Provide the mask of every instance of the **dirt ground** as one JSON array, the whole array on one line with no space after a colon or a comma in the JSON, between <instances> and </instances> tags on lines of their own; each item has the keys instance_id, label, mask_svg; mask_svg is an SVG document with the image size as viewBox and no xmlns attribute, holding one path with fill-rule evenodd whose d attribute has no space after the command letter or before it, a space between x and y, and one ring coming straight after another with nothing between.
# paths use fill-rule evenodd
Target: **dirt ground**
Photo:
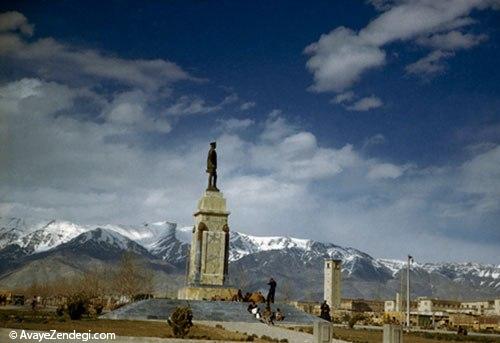
<instances>
[{"instance_id":1,"label":"dirt ground","mask_svg":"<svg viewBox=\"0 0 500 343\"><path fill-rule=\"evenodd\" d=\"M468 336L462 336L446 334L422 333L414 333L406 334L403 335L403 343L425 343L448 342L472 342L495 343L500 343L500 338L490 337ZM335 337L344 340L357 343L378 343L382 342L382 331L368 330L357 330L341 328L334 328L334 333Z\"/></svg>"},{"instance_id":2,"label":"dirt ground","mask_svg":"<svg viewBox=\"0 0 500 343\"><path fill-rule=\"evenodd\" d=\"M443 342L482 343L500 343L500 338L496 337L472 336L461 336L449 334L427 333L423 332L421 333L413 332L408 334L404 333L403 339L404 343L432 343ZM383 338L382 330L351 329L336 327L333 328L334 338L356 343L378 343L382 342ZM287 328L312 334L313 330L312 326L304 326L300 327L289 327Z\"/></svg>"},{"instance_id":3,"label":"dirt ground","mask_svg":"<svg viewBox=\"0 0 500 343\"><path fill-rule=\"evenodd\" d=\"M36 312L20 310L10 310L0 309L0 327L8 328L45 331L52 330L56 330L62 332L70 332L74 330L78 332L97 332L101 333L112 332L119 336L152 337L169 338L174 337L171 329L166 322L156 321L107 320L109 319L84 318L74 321L64 317L57 317L55 313L43 311ZM269 342L256 337L251 337L243 333L232 332L219 328L196 324L191 329L186 338L200 339L241 341L252 340L256 342Z\"/></svg>"}]
</instances>

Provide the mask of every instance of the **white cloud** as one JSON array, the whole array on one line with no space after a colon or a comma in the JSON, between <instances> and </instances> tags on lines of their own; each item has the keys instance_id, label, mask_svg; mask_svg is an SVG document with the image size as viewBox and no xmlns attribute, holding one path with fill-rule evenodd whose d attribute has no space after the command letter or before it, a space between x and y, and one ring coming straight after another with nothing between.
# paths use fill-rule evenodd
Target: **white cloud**
<instances>
[{"instance_id":1,"label":"white cloud","mask_svg":"<svg viewBox=\"0 0 500 343\"><path fill-rule=\"evenodd\" d=\"M231 118L227 119L218 119L217 121L221 127L223 131L233 131L242 130L247 128L253 125L256 122L252 119L248 118L242 119L234 118Z\"/></svg>"},{"instance_id":2,"label":"white cloud","mask_svg":"<svg viewBox=\"0 0 500 343\"><path fill-rule=\"evenodd\" d=\"M314 75L314 84L310 87L313 91L322 92L330 91L342 92L351 87L358 81L365 72L385 64L385 52L382 47L392 42L413 40L424 35L430 35L470 24L472 20L467 16L475 9L481 10L493 7L497 7L498 3L488 0L464 1L446 0L438 1L420 0L398 1L393 2L376 0L372 3L379 9L384 11L364 28L357 32L345 27L339 27L326 34L321 35L320 39L305 48L305 53L311 56L307 62L306 67ZM466 44L463 40L459 43L457 33L450 36L437 36L435 40L445 42L450 45L457 44ZM475 36L476 44L483 40L483 36ZM473 37L465 36L470 41Z\"/></svg>"},{"instance_id":3,"label":"white cloud","mask_svg":"<svg viewBox=\"0 0 500 343\"><path fill-rule=\"evenodd\" d=\"M258 144L252 147L250 153L253 166L269 173L277 178L288 180L300 179L305 180L312 180L330 177L342 171L343 164L338 157L343 153L351 153L351 151L339 151L328 149L323 149L318 147L315 136L308 132L300 132L284 137L281 142L274 144Z\"/></svg>"},{"instance_id":4,"label":"white cloud","mask_svg":"<svg viewBox=\"0 0 500 343\"><path fill-rule=\"evenodd\" d=\"M243 112L244 111L248 110L256 106L256 103L251 101L250 102L246 102L241 105L240 108Z\"/></svg>"},{"instance_id":5,"label":"white cloud","mask_svg":"<svg viewBox=\"0 0 500 343\"><path fill-rule=\"evenodd\" d=\"M54 87L66 87L71 94L87 105L86 113L75 113L75 116L87 115L94 118L104 120L109 128L113 128L115 135L135 134L146 132L168 133L171 129L171 123L163 116L170 111L178 115L185 113L207 113L215 110L226 104L233 103L238 100L237 94L230 94L217 106L213 107L206 105L204 100L197 97L189 97L181 96L171 108L165 108L166 99L170 97L173 84L180 81L193 81L197 82L201 80L192 76L176 64L162 59L127 59L94 49L86 49L59 42L51 37L27 41L21 34L8 32L18 30L27 34L31 26L22 14L15 12L0 14L0 57L20 73L31 75L39 75L37 79L33 78L10 84L9 87L16 87L35 92L42 83L44 91L48 91L50 84ZM42 106L55 106L62 100L52 96L52 103L45 102Z\"/></svg>"},{"instance_id":6,"label":"white cloud","mask_svg":"<svg viewBox=\"0 0 500 343\"><path fill-rule=\"evenodd\" d=\"M14 31L19 30L22 34L30 36L33 34L33 25L29 24L27 18L22 14L16 11L12 11L8 12L0 13L0 32L10 31Z\"/></svg>"},{"instance_id":7,"label":"white cloud","mask_svg":"<svg viewBox=\"0 0 500 343\"><path fill-rule=\"evenodd\" d=\"M365 97L363 98L358 100L352 104L346 107L347 110L352 111L367 111L376 108L380 107L384 104L383 103L378 97L371 95L373 96Z\"/></svg>"},{"instance_id":8,"label":"white cloud","mask_svg":"<svg viewBox=\"0 0 500 343\"><path fill-rule=\"evenodd\" d=\"M454 30L443 34L435 34L428 36L420 37L417 41L418 44L425 46L434 48L440 50L447 50L468 49L473 47L488 39L488 37L486 34L482 34L476 35L468 33L465 34L459 31Z\"/></svg>"},{"instance_id":9,"label":"white cloud","mask_svg":"<svg viewBox=\"0 0 500 343\"><path fill-rule=\"evenodd\" d=\"M197 97L183 96L177 100L175 104L166 109L166 113L177 116L185 115L200 114L205 114L213 112L218 110L221 108L219 105L215 105L211 106L206 104L205 100Z\"/></svg>"},{"instance_id":10,"label":"white cloud","mask_svg":"<svg viewBox=\"0 0 500 343\"><path fill-rule=\"evenodd\" d=\"M411 64L405 67L407 73L422 76L420 77L431 76L442 72L445 70L446 66L443 60L454 56L454 52L448 52L437 50L430 53L426 56Z\"/></svg>"},{"instance_id":11,"label":"white cloud","mask_svg":"<svg viewBox=\"0 0 500 343\"><path fill-rule=\"evenodd\" d=\"M207 104L205 100L200 98L196 96L182 96L177 99L175 103L166 109L166 113L170 115L177 116L191 115L198 114L205 114L214 112L219 111L228 105L235 103L239 98L236 94L232 94L227 96L221 101L218 104L212 105Z\"/></svg>"},{"instance_id":12,"label":"white cloud","mask_svg":"<svg viewBox=\"0 0 500 343\"><path fill-rule=\"evenodd\" d=\"M460 188L462 191L470 193L477 193L485 195L488 198L493 198L500 199L500 183L496 181L500 179L500 171L498 167L500 164L500 146L496 145L495 146L489 145L489 149L481 152L461 165L462 181Z\"/></svg>"},{"instance_id":13,"label":"white cloud","mask_svg":"<svg viewBox=\"0 0 500 343\"><path fill-rule=\"evenodd\" d=\"M374 180L388 178L394 179L402 176L404 172L404 168L388 163L379 163L381 164L376 164L370 167L367 177Z\"/></svg>"},{"instance_id":14,"label":"white cloud","mask_svg":"<svg viewBox=\"0 0 500 343\"><path fill-rule=\"evenodd\" d=\"M365 140L363 144L362 149L370 148L370 147L383 144L386 142L386 139L384 135L382 134L377 134L375 135L370 137Z\"/></svg>"},{"instance_id":15,"label":"white cloud","mask_svg":"<svg viewBox=\"0 0 500 343\"><path fill-rule=\"evenodd\" d=\"M238 101L239 100L239 96L237 94L233 93L225 97L221 103L222 106L232 104Z\"/></svg>"},{"instance_id":16,"label":"white cloud","mask_svg":"<svg viewBox=\"0 0 500 343\"><path fill-rule=\"evenodd\" d=\"M261 139L271 141L278 141L295 132L295 127L289 123L281 116L282 112L281 110L275 109L269 114L265 124L264 129L260 136Z\"/></svg>"},{"instance_id":17,"label":"white cloud","mask_svg":"<svg viewBox=\"0 0 500 343\"><path fill-rule=\"evenodd\" d=\"M143 131L167 133L171 131L171 125L166 119L159 117L155 117L149 108L149 101L148 96L141 91L134 91L126 92L116 95L112 102L103 110L103 117L110 123L130 131Z\"/></svg>"},{"instance_id":18,"label":"white cloud","mask_svg":"<svg viewBox=\"0 0 500 343\"><path fill-rule=\"evenodd\" d=\"M335 97L331 102L336 104L340 104L342 103L351 101L354 97L355 96L354 92L350 91L347 92L343 93L342 93L335 96Z\"/></svg>"},{"instance_id":19,"label":"white cloud","mask_svg":"<svg viewBox=\"0 0 500 343\"><path fill-rule=\"evenodd\" d=\"M330 91L341 92L347 89L360 79L361 74L369 69L381 66L385 63L385 52L375 45L368 44L353 31L344 27L340 27L327 34L321 36L318 42L313 43L305 48L305 53L311 56L307 62L306 66L309 71L313 73L315 82L310 88L314 91L321 92Z\"/></svg>"},{"instance_id":20,"label":"white cloud","mask_svg":"<svg viewBox=\"0 0 500 343\"><path fill-rule=\"evenodd\" d=\"M125 86L152 91L159 91L166 88L173 83L184 80L201 81L190 75L176 64L162 59L147 60L141 59L125 59L91 49L84 49L60 43L51 38L45 38L32 41L26 41L19 35L8 33L0 33L0 55L11 59L12 64L35 73L40 77L52 80L90 85L92 81L112 81ZM8 22L3 24L6 27L12 27L14 24Z\"/></svg>"},{"instance_id":21,"label":"white cloud","mask_svg":"<svg viewBox=\"0 0 500 343\"><path fill-rule=\"evenodd\" d=\"M55 113L71 106L78 93L78 92L69 88L69 87L52 82L47 83L37 79L30 79L26 78L15 82L10 83L0 88L0 95L2 102L3 115L7 117L13 113L17 113L34 118L37 116L43 116ZM47 99L41 102L40 99Z\"/></svg>"},{"instance_id":22,"label":"white cloud","mask_svg":"<svg viewBox=\"0 0 500 343\"><path fill-rule=\"evenodd\" d=\"M384 11L389 9L393 6L396 1L390 0L367 0L367 2L372 4L376 9L380 11Z\"/></svg>"}]
</instances>

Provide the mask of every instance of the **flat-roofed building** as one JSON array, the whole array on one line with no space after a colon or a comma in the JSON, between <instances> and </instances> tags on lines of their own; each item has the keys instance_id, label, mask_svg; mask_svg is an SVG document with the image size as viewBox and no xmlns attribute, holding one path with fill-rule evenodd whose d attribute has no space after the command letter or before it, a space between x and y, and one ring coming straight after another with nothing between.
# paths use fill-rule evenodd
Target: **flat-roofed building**
<instances>
[{"instance_id":1,"label":"flat-roofed building","mask_svg":"<svg viewBox=\"0 0 500 343\"><path fill-rule=\"evenodd\" d=\"M417 309L418 314L432 314L437 312L458 313L460 312L461 304L459 301L447 300L437 299L433 299L425 297L422 297L417 299L418 304Z\"/></svg>"},{"instance_id":2,"label":"flat-roofed building","mask_svg":"<svg viewBox=\"0 0 500 343\"><path fill-rule=\"evenodd\" d=\"M494 299L496 300L478 301L469 301L461 303L461 312L479 315L500 315L500 299Z\"/></svg>"}]
</instances>

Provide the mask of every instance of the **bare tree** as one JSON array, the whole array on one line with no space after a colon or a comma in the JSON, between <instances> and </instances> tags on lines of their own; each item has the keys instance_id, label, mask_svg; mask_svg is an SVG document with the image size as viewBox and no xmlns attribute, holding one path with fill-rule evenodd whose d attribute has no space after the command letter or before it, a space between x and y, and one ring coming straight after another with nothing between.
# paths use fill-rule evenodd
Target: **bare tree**
<instances>
[{"instance_id":1,"label":"bare tree","mask_svg":"<svg viewBox=\"0 0 500 343\"><path fill-rule=\"evenodd\" d=\"M82 292L86 293L89 298L97 298L101 297L106 294L109 288L109 283L105 278L106 275L109 275L104 268L98 268L93 270L85 272L80 279L80 284Z\"/></svg>"},{"instance_id":2,"label":"bare tree","mask_svg":"<svg viewBox=\"0 0 500 343\"><path fill-rule=\"evenodd\" d=\"M134 254L126 251L122 256L119 266L114 275L113 285L113 289L122 295L127 295L131 300L135 295L143 293L151 293L153 289L153 272Z\"/></svg>"},{"instance_id":3,"label":"bare tree","mask_svg":"<svg viewBox=\"0 0 500 343\"><path fill-rule=\"evenodd\" d=\"M293 293L293 290L291 284L289 280L285 279L286 280L281 281L280 290L280 294L281 292L284 301L290 301Z\"/></svg>"},{"instance_id":4,"label":"bare tree","mask_svg":"<svg viewBox=\"0 0 500 343\"><path fill-rule=\"evenodd\" d=\"M246 290L250 285L250 279L248 273L242 266L239 266L233 270L232 273L231 277L233 284L237 286L239 289Z\"/></svg>"}]
</instances>

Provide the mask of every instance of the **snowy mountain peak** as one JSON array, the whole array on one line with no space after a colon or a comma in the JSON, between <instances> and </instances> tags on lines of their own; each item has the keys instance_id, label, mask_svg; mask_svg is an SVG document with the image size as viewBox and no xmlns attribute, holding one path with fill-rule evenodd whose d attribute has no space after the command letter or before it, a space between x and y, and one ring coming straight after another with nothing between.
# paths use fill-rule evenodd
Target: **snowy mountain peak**
<instances>
[{"instance_id":1,"label":"snowy mountain peak","mask_svg":"<svg viewBox=\"0 0 500 343\"><path fill-rule=\"evenodd\" d=\"M81 226L65 221L59 221L53 220L38 229L25 235L16 242L27 251L31 253L40 252L48 250L72 239L80 234L88 230L90 228Z\"/></svg>"},{"instance_id":2,"label":"snowy mountain peak","mask_svg":"<svg viewBox=\"0 0 500 343\"><path fill-rule=\"evenodd\" d=\"M124 236L129 238L146 247L149 247L161 237L166 234L167 234L173 230L175 231L177 224L172 222L166 221L161 221L159 222L149 223L145 223L141 225L114 225L110 224L102 226L101 227L118 232Z\"/></svg>"},{"instance_id":3,"label":"snowy mountain peak","mask_svg":"<svg viewBox=\"0 0 500 343\"><path fill-rule=\"evenodd\" d=\"M259 251L279 250L292 248L296 248L304 250L308 250L312 246L313 241L305 239L301 239L289 237L271 236L254 236L232 231L230 237L230 243L231 247L230 252L230 260L232 261L237 260L249 254L255 253Z\"/></svg>"},{"instance_id":4,"label":"snowy mountain peak","mask_svg":"<svg viewBox=\"0 0 500 343\"><path fill-rule=\"evenodd\" d=\"M66 221L60 220L53 220L37 221L29 219L0 217L0 249L12 244L17 244L29 254L33 254L51 249L69 241L83 233L94 229L97 227L116 232L145 247L148 247L164 235L176 230L176 224L169 221L162 221L150 223L145 223L141 225L118 225L110 224L97 226L81 225Z\"/></svg>"},{"instance_id":5,"label":"snowy mountain peak","mask_svg":"<svg viewBox=\"0 0 500 343\"><path fill-rule=\"evenodd\" d=\"M115 247L122 250L126 250L128 247L131 240L126 237L115 231L102 228L97 228L92 230L84 232L75 239L79 244L83 244L90 241L94 241L98 243L107 245Z\"/></svg>"}]
</instances>

